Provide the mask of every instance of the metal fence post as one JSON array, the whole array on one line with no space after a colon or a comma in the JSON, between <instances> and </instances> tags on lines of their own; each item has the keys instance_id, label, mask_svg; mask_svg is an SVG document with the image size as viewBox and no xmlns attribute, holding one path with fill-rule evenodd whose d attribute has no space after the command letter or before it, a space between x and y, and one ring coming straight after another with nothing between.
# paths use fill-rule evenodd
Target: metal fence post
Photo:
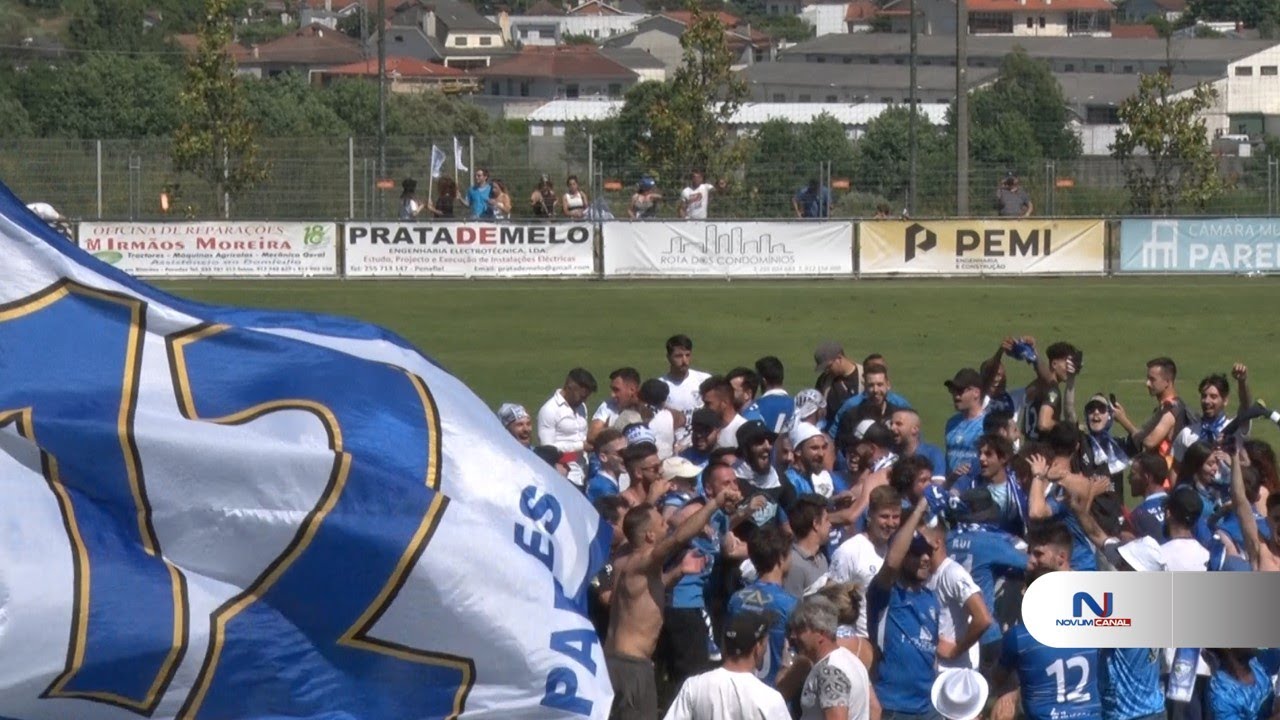
<instances>
[{"instance_id":1,"label":"metal fence post","mask_svg":"<svg viewBox=\"0 0 1280 720\"><path fill-rule=\"evenodd\" d=\"M101 220L103 215L102 156L102 140L98 138L95 142L96 146L96 215L97 219Z\"/></svg>"},{"instance_id":2,"label":"metal fence post","mask_svg":"<svg viewBox=\"0 0 1280 720\"><path fill-rule=\"evenodd\" d=\"M348 136L348 153L349 207L348 218L352 220L355 216L355 180L354 157L354 137Z\"/></svg>"}]
</instances>

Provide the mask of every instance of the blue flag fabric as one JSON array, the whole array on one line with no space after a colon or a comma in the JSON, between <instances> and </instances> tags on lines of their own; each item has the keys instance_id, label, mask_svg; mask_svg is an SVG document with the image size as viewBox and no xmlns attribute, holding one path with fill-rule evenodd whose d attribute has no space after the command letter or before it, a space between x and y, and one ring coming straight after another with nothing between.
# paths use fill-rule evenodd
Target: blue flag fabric
<instances>
[{"instance_id":1,"label":"blue flag fabric","mask_svg":"<svg viewBox=\"0 0 1280 720\"><path fill-rule=\"evenodd\" d=\"M494 415L465 385L391 332L355 321L302 313L246 310L195 303L169 295L89 256L49 228L0 185L0 578L0 718L181 718L605 718L612 696L600 643L585 614L586 590L607 555L610 531L578 491L504 432Z\"/></svg>"}]
</instances>

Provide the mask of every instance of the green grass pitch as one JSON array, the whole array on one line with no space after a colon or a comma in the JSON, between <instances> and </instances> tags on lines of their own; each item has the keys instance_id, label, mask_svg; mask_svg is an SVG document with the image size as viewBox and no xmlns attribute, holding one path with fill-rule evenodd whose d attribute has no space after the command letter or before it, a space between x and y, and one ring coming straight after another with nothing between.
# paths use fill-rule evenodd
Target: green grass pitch
<instances>
[{"instance_id":1,"label":"green grass pitch","mask_svg":"<svg viewBox=\"0 0 1280 720\"><path fill-rule=\"evenodd\" d=\"M406 337L467 383L492 409L504 401L521 402L534 414L573 366L587 367L600 381L602 392L589 401L591 411L606 396L609 371L630 364L648 378L665 371L664 340L675 332L693 337L695 368L722 373L771 353L784 361L791 392L813 385L812 350L823 339L838 339L856 361L874 351L886 355L893 387L922 411L926 440L940 445L942 426L953 410L942 380L988 357L1006 334L1033 334L1042 349L1055 340L1069 340L1085 350L1084 369L1077 387L1081 405L1092 392L1114 392L1139 424L1152 409L1143 384L1147 359L1166 354L1178 361L1180 393L1198 410L1197 383L1210 372L1228 373L1234 359L1247 363L1255 396L1280 406L1280 369L1276 358L1280 283L1270 278L1212 277L1128 278L728 281L712 279L669 281L329 281L169 281L159 285L180 295L208 302L339 314L382 325ZM1010 365L1010 384L1031 380L1030 367ZM1280 430L1255 424L1255 436L1280 444Z\"/></svg>"}]
</instances>

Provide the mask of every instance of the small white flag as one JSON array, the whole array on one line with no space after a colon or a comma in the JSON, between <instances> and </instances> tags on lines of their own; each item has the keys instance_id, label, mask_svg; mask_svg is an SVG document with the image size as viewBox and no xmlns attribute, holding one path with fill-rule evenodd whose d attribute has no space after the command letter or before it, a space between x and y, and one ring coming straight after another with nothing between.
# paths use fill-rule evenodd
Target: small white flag
<instances>
[{"instance_id":1,"label":"small white flag","mask_svg":"<svg viewBox=\"0 0 1280 720\"><path fill-rule=\"evenodd\" d=\"M432 148L431 169L431 178L438 178L442 176L442 169L446 159L445 152L433 144Z\"/></svg>"},{"instance_id":2,"label":"small white flag","mask_svg":"<svg viewBox=\"0 0 1280 720\"><path fill-rule=\"evenodd\" d=\"M462 147L457 138L454 136L453 141L455 167L459 170L464 171L468 171L468 168L464 165L463 160Z\"/></svg>"}]
</instances>

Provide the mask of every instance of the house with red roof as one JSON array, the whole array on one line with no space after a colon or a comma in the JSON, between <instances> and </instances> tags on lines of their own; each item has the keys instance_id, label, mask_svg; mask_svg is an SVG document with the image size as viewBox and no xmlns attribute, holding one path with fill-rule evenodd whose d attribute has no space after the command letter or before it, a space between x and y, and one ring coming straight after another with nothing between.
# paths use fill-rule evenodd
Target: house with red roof
<instances>
[{"instance_id":1,"label":"house with red roof","mask_svg":"<svg viewBox=\"0 0 1280 720\"><path fill-rule=\"evenodd\" d=\"M478 91L478 82L465 71L440 64L407 57L387 57L386 62L386 74L389 92L400 93L411 93L433 90L451 94L469 94ZM359 78L376 81L378 76L378 63L375 57L361 61L320 70L313 73L313 79L323 85L328 85L337 80Z\"/></svg>"}]
</instances>

